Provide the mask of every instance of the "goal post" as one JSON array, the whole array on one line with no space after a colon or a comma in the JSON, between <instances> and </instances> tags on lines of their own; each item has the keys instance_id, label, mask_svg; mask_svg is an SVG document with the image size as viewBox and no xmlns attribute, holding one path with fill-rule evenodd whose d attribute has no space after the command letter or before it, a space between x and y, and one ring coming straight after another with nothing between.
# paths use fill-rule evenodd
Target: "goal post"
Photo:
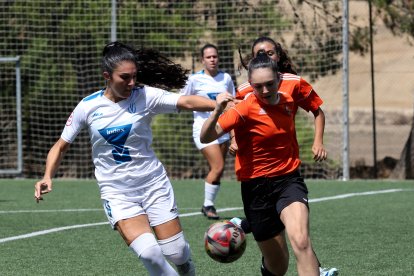
<instances>
[{"instance_id":1,"label":"goal post","mask_svg":"<svg viewBox=\"0 0 414 276\"><path fill-rule=\"evenodd\" d=\"M19 55L14 57L0 57L0 64L10 63L14 63L15 88L14 93L15 101L13 101L13 97L8 90L6 84L7 80L2 80L2 85L0 89L0 98L2 107L0 113L1 132L0 159L0 175L21 175L23 170L22 141L22 129L21 92L21 78L20 59ZM10 79L14 78L10 74Z\"/></svg>"}]
</instances>

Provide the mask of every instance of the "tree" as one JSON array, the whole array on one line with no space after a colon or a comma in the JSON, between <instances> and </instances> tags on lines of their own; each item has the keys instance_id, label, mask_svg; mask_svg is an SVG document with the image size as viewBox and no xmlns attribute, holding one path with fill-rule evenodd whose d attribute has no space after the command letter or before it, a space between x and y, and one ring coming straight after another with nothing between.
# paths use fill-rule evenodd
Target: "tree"
<instances>
[{"instance_id":1,"label":"tree","mask_svg":"<svg viewBox=\"0 0 414 276\"><path fill-rule=\"evenodd\" d=\"M407 36L407 40L412 42L412 38L414 38L414 1L410 0L400 0L396 1L390 0L376 0L372 2L377 8L376 13L383 21L388 28L396 35L403 35ZM392 172L389 178L414 179L414 116L412 121L413 121L410 133L396 166Z\"/></svg>"}]
</instances>

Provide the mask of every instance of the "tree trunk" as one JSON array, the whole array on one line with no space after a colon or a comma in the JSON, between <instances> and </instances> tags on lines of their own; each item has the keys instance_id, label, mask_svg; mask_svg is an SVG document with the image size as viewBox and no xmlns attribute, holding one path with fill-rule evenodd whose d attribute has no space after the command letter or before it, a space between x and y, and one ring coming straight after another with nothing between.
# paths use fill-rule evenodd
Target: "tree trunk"
<instances>
[{"instance_id":1,"label":"tree trunk","mask_svg":"<svg viewBox=\"0 0 414 276\"><path fill-rule=\"evenodd\" d=\"M407 141L402 152L399 160L396 166L392 172L389 178L398 179L414 179L414 117L411 130Z\"/></svg>"}]
</instances>

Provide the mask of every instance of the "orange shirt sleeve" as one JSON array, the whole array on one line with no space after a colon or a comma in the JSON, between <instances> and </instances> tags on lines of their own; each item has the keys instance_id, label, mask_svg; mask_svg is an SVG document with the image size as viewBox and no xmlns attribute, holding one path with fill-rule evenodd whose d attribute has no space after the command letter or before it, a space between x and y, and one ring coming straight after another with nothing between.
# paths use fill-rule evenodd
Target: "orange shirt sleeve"
<instances>
[{"instance_id":1,"label":"orange shirt sleeve","mask_svg":"<svg viewBox=\"0 0 414 276\"><path fill-rule=\"evenodd\" d=\"M303 109L308 112L311 111L315 111L321 106L323 102L311 85L305 80L302 78L300 78L300 81L296 84L299 85L298 89L295 89L295 93L292 96L296 104Z\"/></svg>"}]
</instances>

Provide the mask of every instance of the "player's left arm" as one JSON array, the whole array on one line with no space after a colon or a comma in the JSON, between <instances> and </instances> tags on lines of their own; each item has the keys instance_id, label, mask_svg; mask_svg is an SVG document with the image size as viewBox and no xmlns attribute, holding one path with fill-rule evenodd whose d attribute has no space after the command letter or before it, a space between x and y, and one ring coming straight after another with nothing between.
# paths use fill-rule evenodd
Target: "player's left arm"
<instances>
[{"instance_id":1,"label":"player's left arm","mask_svg":"<svg viewBox=\"0 0 414 276\"><path fill-rule=\"evenodd\" d=\"M314 128L315 126L314 141L312 147L313 157L315 161L319 161L320 162L327 159L327 152L325 148L323 143L323 139L325 124L325 115L321 108L319 106L319 108L313 111L312 112L314 116Z\"/></svg>"}]
</instances>

